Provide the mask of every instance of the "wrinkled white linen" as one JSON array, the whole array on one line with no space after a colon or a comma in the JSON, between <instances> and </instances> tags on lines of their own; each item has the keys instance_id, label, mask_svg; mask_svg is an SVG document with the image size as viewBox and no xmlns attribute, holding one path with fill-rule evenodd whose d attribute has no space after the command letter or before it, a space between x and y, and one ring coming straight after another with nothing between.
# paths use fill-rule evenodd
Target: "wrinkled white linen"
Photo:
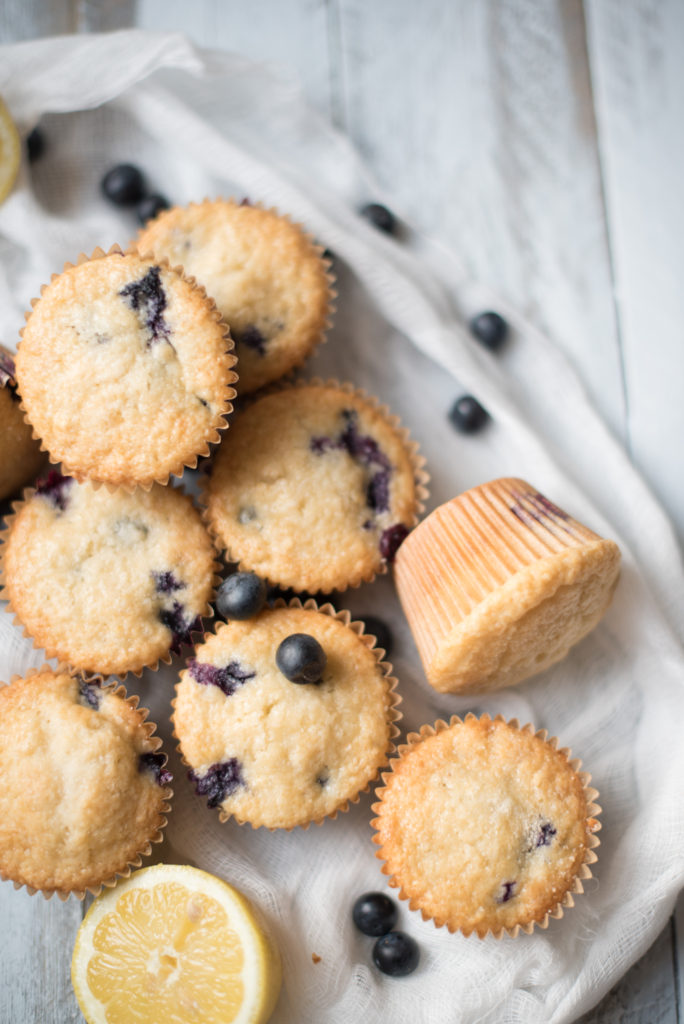
<instances>
[{"instance_id":1,"label":"wrinkled white linen","mask_svg":"<svg viewBox=\"0 0 684 1024\"><path fill-rule=\"evenodd\" d=\"M419 441L432 475L430 507L497 475L521 475L594 529L620 542L624 568L613 605L604 621L564 662L520 687L473 701L436 695L425 683L388 575L343 597L353 612L380 615L392 624L397 640L394 658L407 730L472 706L546 727L582 758L601 794L603 832L595 876L573 910L529 938L478 941L436 929L402 906L399 925L419 940L423 959L414 976L398 981L382 977L370 964L371 941L354 931L349 912L356 895L384 884L369 830L371 795L322 827L279 834L221 823L193 791L174 753L175 793L163 858L195 863L226 878L247 893L268 920L284 957L284 987L273 1021L342 1024L357 1021L548 1023L572 1020L593 1005L655 938L670 913L684 877L684 753L679 724L684 716L682 637L683 577L674 535L661 509L588 403L583 388L559 351L511 309L502 310L513 326L513 341L499 358L478 348L463 329L465 313L502 304L483 286L468 279L456 256L414 235L398 243L367 227L354 210L374 192L349 143L304 105L296 87L237 56L197 51L180 36L134 32L50 39L0 48L0 92L24 131L44 115L51 151L31 169L23 165L18 187L0 210L0 339L13 347L30 300L50 275L81 252L128 241L136 229L129 215L109 208L97 191L102 171L128 158L144 168L155 188L181 204L208 195L246 195L290 213L336 254L340 281L335 329L303 374L347 378L387 402ZM174 666L127 683L151 709L170 752L169 703L180 660ZM494 418L485 432L465 439L450 428L445 413L459 388L475 393ZM0 679L40 663L41 659L4 611L0 615Z\"/></svg>"}]
</instances>

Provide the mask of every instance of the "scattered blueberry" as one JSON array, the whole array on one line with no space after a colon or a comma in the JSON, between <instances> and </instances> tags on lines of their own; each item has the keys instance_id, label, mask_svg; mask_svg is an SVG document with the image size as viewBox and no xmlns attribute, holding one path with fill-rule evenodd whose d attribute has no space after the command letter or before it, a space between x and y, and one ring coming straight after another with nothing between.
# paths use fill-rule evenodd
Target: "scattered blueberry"
<instances>
[{"instance_id":1,"label":"scattered blueberry","mask_svg":"<svg viewBox=\"0 0 684 1024\"><path fill-rule=\"evenodd\" d=\"M188 774L190 779L194 782L197 795L208 797L208 807L216 807L237 789L245 783L242 774L242 763L236 758L230 758L225 762L213 764L202 777L190 770Z\"/></svg>"},{"instance_id":2,"label":"scattered blueberry","mask_svg":"<svg viewBox=\"0 0 684 1024\"><path fill-rule=\"evenodd\" d=\"M236 343L244 345L263 357L266 353L266 340L263 334L255 325L249 324L241 331L233 329L232 333Z\"/></svg>"},{"instance_id":3,"label":"scattered blueberry","mask_svg":"<svg viewBox=\"0 0 684 1024\"><path fill-rule=\"evenodd\" d=\"M475 398L469 395L464 395L455 401L449 413L450 422L461 432L466 433L472 433L480 429L488 419L488 414Z\"/></svg>"},{"instance_id":4,"label":"scattered blueberry","mask_svg":"<svg viewBox=\"0 0 684 1024\"><path fill-rule=\"evenodd\" d=\"M398 523L384 530L380 538L379 547L382 557L391 563L394 559L396 552L408 535L409 531L407 527L402 523Z\"/></svg>"},{"instance_id":5,"label":"scattered blueberry","mask_svg":"<svg viewBox=\"0 0 684 1024\"><path fill-rule=\"evenodd\" d=\"M298 633L286 637L279 646L276 653L276 665L286 678L295 683L308 684L320 684L326 665L326 654L318 641L308 634Z\"/></svg>"},{"instance_id":6,"label":"scattered blueberry","mask_svg":"<svg viewBox=\"0 0 684 1024\"><path fill-rule=\"evenodd\" d=\"M396 977L405 976L413 972L418 965L420 957L419 948L414 939L402 931L390 931L378 939L373 948L373 963L385 974Z\"/></svg>"},{"instance_id":7,"label":"scattered blueberry","mask_svg":"<svg viewBox=\"0 0 684 1024\"><path fill-rule=\"evenodd\" d=\"M387 656L390 655L393 645L393 638L390 629L384 621L374 616L364 616L363 620L365 624L365 631L376 638L378 648L384 649Z\"/></svg>"},{"instance_id":8,"label":"scattered blueberry","mask_svg":"<svg viewBox=\"0 0 684 1024\"><path fill-rule=\"evenodd\" d=\"M237 572L227 577L218 588L216 606L219 615L226 620L245 620L256 616L261 610L265 602L267 590L266 585L254 572Z\"/></svg>"},{"instance_id":9,"label":"scattered blueberry","mask_svg":"<svg viewBox=\"0 0 684 1024\"><path fill-rule=\"evenodd\" d=\"M153 219L162 211L170 208L170 202L163 196L156 193L152 193L142 197L136 207L136 213L140 224L144 225L149 221Z\"/></svg>"},{"instance_id":10,"label":"scattered blueberry","mask_svg":"<svg viewBox=\"0 0 684 1024\"><path fill-rule=\"evenodd\" d=\"M42 131L39 127L35 127L29 134L26 139L26 149L29 162L33 163L41 158L45 150L45 137Z\"/></svg>"},{"instance_id":11,"label":"scattered blueberry","mask_svg":"<svg viewBox=\"0 0 684 1024\"><path fill-rule=\"evenodd\" d=\"M353 905L352 914L354 923L358 929L366 935L375 937L384 935L392 929L396 923L398 911L395 903L387 894L380 892L368 892L359 897Z\"/></svg>"},{"instance_id":12,"label":"scattered blueberry","mask_svg":"<svg viewBox=\"0 0 684 1024\"><path fill-rule=\"evenodd\" d=\"M188 664L190 674L195 681L203 685L213 685L218 687L226 696L230 696L243 684L256 676L256 671L244 668L236 661L231 661L226 667L220 667L207 663L203 663L192 659Z\"/></svg>"},{"instance_id":13,"label":"scattered blueberry","mask_svg":"<svg viewBox=\"0 0 684 1024\"><path fill-rule=\"evenodd\" d=\"M152 266L143 278L130 283L120 290L119 294L138 315L143 324L151 333L152 337L148 343L148 347L153 343L162 340L168 340L170 329L164 320L163 313L167 304L166 294L161 283L159 266Z\"/></svg>"},{"instance_id":14,"label":"scattered blueberry","mask_svg":"<svg viewBox=\"0 0 684 1024\"><path fill-rule=\"evenodd\" d=\"M487 348L494 351L502 347L508 332L508 324L498 313L487 311L479 314L470 321L470 329L474 337Z\"/></svg>"},{"instance_id":15,"label":"scattered blueberry","mask_svg":"<svg viewBox=\"0 0 684 1024\"><path fill-rule=\"evenodd\" d=\"M145 184L143 176L140 170L131 164L120 164L110 169L104 176L101 182L101 189L105 197L116 205L123 206L132 205L139 202L145 196Z\"/></svg>"},{"instance_id":16,"label":"scattered blueberry","mask_svg":"<svg viewBox=\"0 0 684 1024\"><path fill-rule=\"evenodd\" d=\"M36 493L41 496L47 498L56 509L63 511L66 509L68 502L68 490L74 482L73 478L67 476L63 476L58 470L50 470L47 477L38 481L36 485Z\"/></svg>"},{"instance_id":17,"label":"scattered blueberry","mask_svg":"<svg viewBox=\"0 0 684 1024\"><path fill-rule=\"evenodd\" d=\"M139 756L139 772L147 771L153 774L158 785L162 786L166 786L170 784L173 778L172 773L166 769L166 756L162 751L145 753Z\"/></svg>"},{"instance_id":18,"label":"scattered blueberry","mask_svg":"<svg viewBox=\"0 0 684 1024\"><path fill-rule=\"evenodd\" d=\"M384 206L377 203L371 203L361 207L360 214L379 230L388 234L393 234L396 227L396 217Z\"/></svg>"}]
</instances>

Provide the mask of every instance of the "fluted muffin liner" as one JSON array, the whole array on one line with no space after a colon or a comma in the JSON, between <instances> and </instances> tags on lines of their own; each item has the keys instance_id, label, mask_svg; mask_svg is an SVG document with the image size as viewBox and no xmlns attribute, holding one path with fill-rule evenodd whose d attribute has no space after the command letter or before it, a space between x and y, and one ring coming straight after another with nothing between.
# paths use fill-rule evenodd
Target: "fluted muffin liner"
<instances>
[{"instance_id":1,"label":"fluted muffin liner","mask_svg":"<svg viewBox=\"0 0 684 1024\"><path fill-rule=\"evenodd\" d=\"M473 488L438 507L410 535L398 551L395 566L395 585L430 684L443 691L469 694L499 687L497 683L449 686L439 680L448 670L439 663L440 647L448 643L454 630L522 571L529 570L524 594L506 593L504 603L492 616L493 622L482 626L494 635L505 625L510 627L544 600L554 598L567 559L576 559L578 552L602 547L602 566L607 572L606 596L602 609L580 635L592 630L607 607L618 575L613 578L611 563L617 548L552 503L527 482L514 478L502 478ZM508 679L500 685L512 685L558 660L562 653L544 661L542 651L531 670L514 680ZM553 584L548 566L556 558L557 578ZM542 567L537 580L531 579L538 567ZM480 637L469 637L470 646Z\"/></svg>"},{"instance_id":2,"label":"fluted muffin liner","mask_svg":"<svg viewBox=\"0 0 684 1024\"><path fill-rule=\"evenodd\" d=\"M37 487L24 488L22 498L11 503L11 512L4 517L5 528L0 533L0 600L7 602L6 611L13 616L12 624L22 629L23 636L31 641L34 649L44 651L46 659L56 659L60 667L74 674L101 675L101 670L95 667L73 665L66 654L54 646L40 644L26 626L18 610L14 607L7 583L5 562L6 548L15 521L23 508L36 493ZM200 629L189 631L192 646L204 635L204 623L213 619L215 614L213 605L218 587L222 579L222 566L215 556L212 561L211 589L205 608L198 615L202 624ZM114 673L105 673L105 675L112 675L124 682L130 674L139 679L144 671L156 672L161 664L169 665L172 661L172 641L166 653L147 662L142 665ZM177 489L185 495L181 487Z\"/></svg>"},{"instance_id":3,"label":"fluted muffin liner","mask_svg":"<svg viewBox=\"0 0 684 1024\"><path fill-rule=\"evenodd\" d=\"M243 412L254 404L267 396L289 390L311 387L333 388L358 399L381 416L402 444L412 466L414 485L414 508L407 527L410 532L416 527L423 512L429 496L428 486L430 477L426 469L426 460L420 453L418 443L411 439L408 429L402 426L399 416L395 415L378 398L349 382L341 382L334 378L325 379L316 377L291 381L287 379L275 382L249 397L239 411ZM226 561L236 564L241 571L254 571L253 566L247 561L238 558L236 553L226 546L218 531L213 525L209 512L209 494L211 469L203 474L200 484L199 505L206 526L218 551L223 553ZM334 591L342 594L348 589L356 589L364 583L371 583L376 577L388 574L389 562L384 558L378 566L351 576L346 582L335 584ZM269 585L308 592L320 593L320 589L304 586L299 588L284 580L260 574Z\"/></svg>"},{"instance_id":4,"label":"fluted muffin liner","mask_svg":"<svg viewBox=\"0 0 684 1024\"><path fill-rule=\"evenodd\" d=\"M154 259L156 265L177 275L196 292L200 295L212 320L222 327L225 349L223 365L227 375L226 380L227 387L225 408L216 414L202 446L191 456L186 459L179 459L170 469L139 480L122 475L117 481L100 479L83 471L77 466L69 463L68 459L56 457L49 450L32 424L20 393L20 406L26 422L31 429L33 438L40 443L41 450L46 452L50 462L55 465L62 465L64 473L81 482L88 480L96 486L105 486L110 492L120 487L131 493L138 487L148 491L156 483L166 485L172 476L181 476L185 468L196 469L199 459L210 455L211 447L220 443L222 430L226 428L237 392L233 386L239 377L233 368L237 361L230 332L215 304L202 285L184 271L182 266L171 266L167 261ZM70 269L92 261L106 258L114 254L125 256L132 255L140 259L153 258L142 254L134 247L123 249L115 243L106 252L100 247L96 247L91 255L81 253L74 263L66 261L60 273L51 274L50 283ZM30 301L31 311L25 313L25 321L29 321L33 310L48 287L47 283L41 287L39 296ZM23 327L19 334L23 338Z\"/></svg>"},{"instance_id":5,"label":"fluted muffin liner","mask_svg":"<svg viewBox=\"0 0 684 1024\"><path fill-rule=\"evenodd\" d=\"M320 325L317 335L313 338L308 348L292 361L285 373L261 386L245 391L243 386L240 390L240 397L248 395L261 395L265 389L280 380L286 380L306 362L317 348L327 340L328 333L332 327L338 295L336 288L336 277L332 271L333 261L324 256L325 249L315 239L300 222L294 220L289 214L283 213L274 206L269 206L259 201L250 201L248 205L269 213L287 222L298 229L311 246L312 251L318 255L324 268L328 289L326 309L322 313ZM140 240L153 224L163 219L170 210L162 210L153 218L140 228L136 236L130 244L130 248L136 248L142 255L146 251L139 247ZM183 209L199 209L216 201L206 196L201 202L189 202ZM243 205L234 197L219 200L228 204Z\"/></svg>"},{"instance_id":6,"label":"fluted muffin liner","mask_svg":"<svg viewBox=\"0 0 684 1024\"><path fill-rule=\"evenodd\" d=\"M72 895L82 902L88 894L96 898L105 888L112 888L122 879L129 877L132 871L142 866L143 858L151 854L153 845L162 842L164 838L163 832L167 825L174 790L168 785L161 785L162 798L156 828L132 858L112 875L95 885L67 890L38 888L14 880L0 869L0 881L11 881L16 891L23 888L32 896L39 893L49 901L55 894L63 903ZM107 683L100 674L76 672L63 665L52 670L56 674L64 671L75 679L98 684L105 694L119 697L135 711L146 739L151 745L147 753L162 752L163 760L160 765L160 772L168 764L168 755L161 750L162 738L155 735L158 725L148 720L149 710L140 706L139 695L128 695L124 686L117 682ZM18 680L29 679L51 667L45 664L40 668L28 669L24 675L14 674L8 684L0 681L0 688L14 685Z\"/></svg>"},{"instance_id":7,"label":"fluted muffin liner","mask_svg":"<svg viewBox=\"0 0 684 1024\"><path fill-rule=\"evenodd\" d=\"M591 774L581 771L581 759L571 757L571 748L560 748L558 737L549 737L546 729L536 730L531 722L521 727L517 719L506 720L502 715L492 717L486 713L479 717L469 712L464 719L454 714L447 723L444 719L437 720L434 725L424 724L419 731L407 734L406 743L398 746L396 759L390 766L390 770L381 774L383 784L375 791L379 801L371 806L377 816L370 822L376 832L371 839L379 848L374 855L381 861L388 860L380 833L383 798L394 764L425 740L453 727L473 720L501 722L511 728L539 739L557 752L580 779L586 802L586 816L585 820L587 837L583 860L576 874L560 899L551 902L543 918L510 926L475 928L461 927L449 921L446 916L433 915L426 911L403 888L400 880L393 874L387 863L382 863L381 872L388 877L388 886L399 889L398 898L407 901L410 910L420 910L423 920L432 921L436 928L446 927L451 934L460 930L466 937L474 933L481 939L490 934L500 940L505 933L514 939L521 932L531 934L535 927L546 930L551 919L561 919L566 909L574 906L574 897L584 892L584 883L593 876L591 867L598 859L596 849L601 843L596 833L602 826L596 819L603 809L596 801L599 795L598 790L590 786Z\"/></svg>"},{"instance_id":8,"label":"fluted muffin liner","mask_svg":"<svg viewBox=\"0 0 684 1024\"><path fill-rule=\"evenodd\" d=\"M338 814L347 812L352 804L358 803L362 795L368 793L379 777L384 767L397 749L395 741L400 734L398 723L403 717L399 707L403 699L397 690L398 682L392 665L385 657L386 652L378 646L376 637L365 632L365 622L353 619L348 609L336 610L330 602L319 605L313 597L303 601L296 597L289 601L279 598L274 601L272 608L291 608L315 611L331 617L351 630L373 654L387 684L385 711L389 726L388 741L384 762L355 795L344 800L329 813L289 827L275 827L254 824L248 819L224 811L222 807L218 808L219 819L223 823L233 820L240 825L250 824L253 829L263 828L271 832L292 832L296 827L306 831L311 824L320 825L328 818L335 819ZM181 746L181 740L176 731L175 712L179 682L176 686L176 696L172 701L172 712L173 736L177 742L177 750L183 764L191 771L193 767L184 756ZM205 633L205 640L228 627L229 623L219 622L215 631Z\"/></svg>"}]
</instances>

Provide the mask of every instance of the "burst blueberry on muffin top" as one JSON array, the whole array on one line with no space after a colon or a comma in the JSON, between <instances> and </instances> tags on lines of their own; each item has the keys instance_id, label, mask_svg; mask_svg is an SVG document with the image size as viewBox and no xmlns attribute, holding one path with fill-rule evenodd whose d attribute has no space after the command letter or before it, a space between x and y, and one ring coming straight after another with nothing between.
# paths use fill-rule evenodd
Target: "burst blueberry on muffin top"
<instances>
[{"instance_id":1,"label":"burst blueberry on muffin top","mask_svg":"<svg viewBox=\"0 0 684 1024\"><path fill-rule=\"evenodd\" d=\"M386 761L392 742L395 699L386 670L358 634L338 619L312 607L281 607L262 611L255 619L223 625L199 647L178 684L174 715L175 730L197 794L224 813L259 826L290 828L320 819L343 808L365 788ZM277 653L290 638L304 636L326 655L319 661L321 678L304 680L284 670Z\"/></svg>"},{"instance_id":2,"label":"burst blueberry on muffin top","mask_svg":"<svg viewBox=\"0 0 684 1024\"><path fill-rule=\"evenodd\" d=\"M326 262L322 259L321 251L299 227L271 210L219 199L172 209L162 213L140 233L136 244L141 253L151 253L175 266L180 265L207 289L230 327L239 359L240 393L249 393L277 379L301 363L322 338L331 308L332 291Z\"/></svg>"},{"instance_id":3,"label":"burst blueberry on muffin top","mask_svg":"<svg viewBox=\"0 0 684 1024\"><path fill-rule=\"evenodd\" d=\"M207 452L209 443L217 441L234 396L231 345L226 329L204 291L167 267L131 253L112 252L66 268L44 289L26 323L16 360L19 388L28 419L55 461L61 461L76 478L130 486L163 482Z\"/></svg>"},{"instance_id":4,"label":"burst blueberry on muffin top","mask_svg":"<svg viewBox=\"0 0 684 1024\"><path fill-rule=\"evenodd\" d=\"M208 522L220 545L228 550L230 557L273 583L309 592L337 590L370 578L392 557L414 523L418 504L415 452L393 421L366 398L335 385L314 384L282 390L262 398L236 417L215 461L206 494Z\"/></svg>"},{"instance_id":5,"label":"burst blueberry on muffin top","mask_svg":"<svg viewBox=\"0 0 684 1024\"><path fill-rule=\"evenodd\" d=\"M201 629L201 616L208 614L212 594L214 565L211 541L189 498L174 488L155 485L148 493L138 489L130 495L121 489L111 493L52 471L12 518L4 549L5 590L13 609L36 645L79 669L112 675L141 670L191 640L192 632Z\"/></svg>"}]
</instances>

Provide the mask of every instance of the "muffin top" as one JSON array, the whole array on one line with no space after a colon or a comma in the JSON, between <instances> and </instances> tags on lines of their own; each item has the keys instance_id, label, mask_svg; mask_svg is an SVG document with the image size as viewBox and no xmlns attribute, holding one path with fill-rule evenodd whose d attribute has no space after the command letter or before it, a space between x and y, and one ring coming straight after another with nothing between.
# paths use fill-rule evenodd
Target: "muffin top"
<instances>
[{"instance_id":1,"label":"muffin top","mask_svg":"<svg viewBox=\"0 0 684 1024\"><path fill-rule=\"evenodd\" d=\"M0 344L0 501L9 496L35 477L48 457L41 451L39 443L33 439L32 429L26 422L21 409L16 387L14 360L13 354Z\"/></svg>"},{"instance_id":2,"label":"muffin top","mask_svg":"<svg viewBox=\"0 0 684 1024\"><path fill-rule=\"evenodd\" d=\"M245 567L282 586L311 592L341 589L373 577L404 538L415 520L417 499L412 448L387 414L362 396L333 385L314 384L284 389L261 398L235 418L216 458L206 490L207 519L220 545Z\"/></svg>"},{"instance_id":3,"label":"muffin top","mask_svg":"<svg viewBox=\"0 0 684 1024\"><path fill-rule=\"evenodd\" d=\"M387 758L393 730L390 721L396 717L388 670L359 635L332 615L310 608L289 607L264 610L256 619L222 625L200 645L177 687L174 716L175 729L183 757L190 766L197 793L207 797L210 805L253 825L285 829L319 820L345 806L373 779ZM314 637L325 651L326 662L320 683L292 683L276 665L276 654L283 639L298 634Z\"/></svg>"},{"instance_id":4,"label":"muffin top","mask_svg":"<svg viewBox=\"0 0 684 1024\"><path fill-rule=\"evenodd\" d=\"M378 852L391 885L402 887L400 895L438 924L480 935L543 921L572 889L585 861L593 860L591 834L599 825L590 815L599 809L588 803L583 781L563 753L539 736L500 720L470 716L430 735L409 737L409 747L402 748L375 806Z\"/></svg>"},{"instance_id":5,"label":"muffin top","mask_svg":"<svg viewBox=\"0 0 684 1024\"><path fill-rule=\"evenodd\" d=\"M0 687L0 873L7 879L44 891L79 892L113 878L137 860L138 854L149 852L149 842L156 839L163 825L170 778L153 726L144 723L145 713L111 689L45 667L36 675Z\"/></svg>"},{"instance_id":6,"label":"muffin top","mask_svg":"<svg viewBox=\"0 0 684 1024\"><path fill-rule=\"evenodd\" d=\"M208 614L213 585L214 557L211 541L190 499L175 488L156 485L149 491L110 491L52 472L20 508L10 525L4 548L4 580L10 604L36 645L76 668L106 675L140 671L183 643L189 643L191 631L201 629L200 616Z\"/></svg>"},{"instance_id":7,"label":"muffin top","mask_svg":"<svg viewBox=\"0 0 684 1024\"><path fill-rule=\"evenodd\" d=\"M167 267L133 254L114 252L68 267L45 287L26 323L15 363L19 389L28 418L55 462L60 460L73 476L132 487L164 481L208 451L208 443L218 440L218 430L231 406L234 359L225 327L204 291Z\"/></svg>"},{"instance_id":8,"label":"muffin top","mask_svg":"<svg viewBox=\"0 0 684 1024\"><path fill-rule=\"evenodd\" d=\"M239 361L240 394L251 392L277 379L302 362L323 336L331 302L331 288L327 265L321 257L321 251L299 227L271 210L220 199L164 211L141 231L136 244L140 252L182 267L206 288L232 331Z\"/></svg>"}]
</instances>

